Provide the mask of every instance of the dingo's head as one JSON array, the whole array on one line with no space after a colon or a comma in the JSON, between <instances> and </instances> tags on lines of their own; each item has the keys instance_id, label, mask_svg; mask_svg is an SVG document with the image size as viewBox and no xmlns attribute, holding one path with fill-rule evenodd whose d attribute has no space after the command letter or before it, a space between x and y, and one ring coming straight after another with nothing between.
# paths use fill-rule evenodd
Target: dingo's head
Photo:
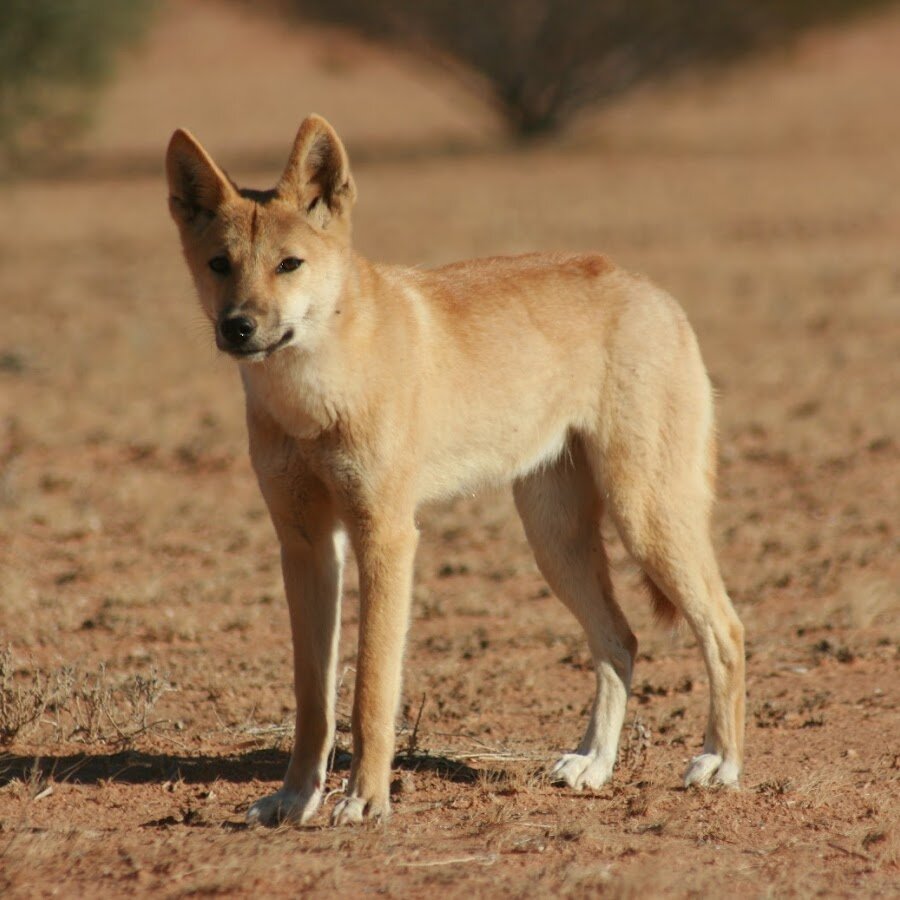
<instances>
[{"instance_id":1,"label":"dingo's head","mask_svg":"<svg viewBox=\"0 0 900 900\"><path fill-rule=\"evenodd\" d=\"M171 138L166 156L170 211L179 228L185 256L194 279L203 309L214 325L217 347L242 360L259 361L288 346L311 347L323 332L339 301L350 259L350 211L356 196L346 151L331 126L319 116L309 116L300 127L286 168L276 188L266 191L239 189L187 131L177 130Z\"/></svg>"}]
</instances>

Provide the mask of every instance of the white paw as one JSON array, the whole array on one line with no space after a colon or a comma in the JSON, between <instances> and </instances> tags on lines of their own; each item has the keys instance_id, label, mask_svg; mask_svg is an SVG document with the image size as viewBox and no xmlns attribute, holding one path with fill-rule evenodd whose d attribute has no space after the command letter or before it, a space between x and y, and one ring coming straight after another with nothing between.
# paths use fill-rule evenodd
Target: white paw
<instances>
[{"instance_id":1,"label":"white paw","mask_svg":"<svg viewBox=\"0 0 900 900\"><path fill-rule=\"evenodd\" d=\"M552 769L550 773L550 778L553 783L563 783L577 790L585 788L592 789L598 789L610 779L614 762L599 754L592 754L569 753L562 756Z\"/></svg>"},{"instance_id":2,"label":"white paw","mask_svg":"<svg viewBox=\"0 0 900 900\"><path fill-rule=\"evenodd\" d=\"M344 798L337 803L332 813L331 822L333 826L360 824L366 821L384 819L390 814L390 806L387 800L381 802L352 795Z\"/></svg>"},{"instance_id":3,"label":"white paw","mask_svg":"<svg viewBox=\"0 0 900 900\"><path fill-rule=\"evenodd\" d=\"M251 804L246 816L247 822L252 825L275 826L284 823L305 823L316 813L321 801L321 790L296 791L283 787L275 793L264 797Z\"/></svg>"},{"instance_id":4,"label":"white paw","mask_svg":"<svg viewBox=\"0 0 900 900\"><path fill-rule=\"evenodd\" d=\"M739 770L736 764L731 761L725 761L721 755L707 752L693 758L684 776L684 788L693 786L706 787L725 786L736 787L738 783Z\"/></svg>"}]
</instances>

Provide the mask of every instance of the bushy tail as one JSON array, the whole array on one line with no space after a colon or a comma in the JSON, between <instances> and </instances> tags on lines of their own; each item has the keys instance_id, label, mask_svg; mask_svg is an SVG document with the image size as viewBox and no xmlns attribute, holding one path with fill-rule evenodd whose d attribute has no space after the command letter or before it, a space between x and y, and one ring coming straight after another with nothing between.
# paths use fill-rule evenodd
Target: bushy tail
<instances>
[{"instance_id":1,"label":"bushy tail","mask_svg":"<svg viewBox=\"0 0 900 900\"><path fill-rule=\"evenodd\" d=\"M643 583L649 594L655 617L658 623L668 627L673 627L677 625L680 619L680 612L649 576L643 573Z\"/></svg>"}]
</instances>

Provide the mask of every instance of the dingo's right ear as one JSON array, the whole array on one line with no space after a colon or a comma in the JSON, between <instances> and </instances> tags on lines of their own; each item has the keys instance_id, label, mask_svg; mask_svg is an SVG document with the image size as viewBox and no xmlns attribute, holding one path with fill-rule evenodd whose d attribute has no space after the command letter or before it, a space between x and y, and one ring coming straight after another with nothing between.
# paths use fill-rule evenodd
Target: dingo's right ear
<instances>
[{"instance_id":1,"label":"dingo's right ear","mask_svg":"<svg viewBox=\"0 0 900 900\"><path fill-rule=\"evenodd\" d=\"M166 157L166 167L169 189L169 208L174 219L180 224L194 223L200 215L205 219L212 218L225 200L237 193L233 184L189 132L180 129L175 131L170 140Z\"/></svg>"}]
</instances>

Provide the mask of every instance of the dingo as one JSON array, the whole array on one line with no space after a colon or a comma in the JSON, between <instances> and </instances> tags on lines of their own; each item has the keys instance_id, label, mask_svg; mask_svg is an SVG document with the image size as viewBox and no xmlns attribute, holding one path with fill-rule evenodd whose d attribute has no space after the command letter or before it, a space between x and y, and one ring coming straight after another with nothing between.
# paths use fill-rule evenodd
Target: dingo
<instances>
[{"instance_id":1,"label":"dingo","mask_svg":"<svg viewBox=\"0 0 900 900\"><path fill-rule=\"evenodd\" d=\"M370 263L352 250L350 216L356 193L344 146L326 120L312 115L302 123L278 187L265 191L238 188L186 131L175 131L166 154L171 209L204 311L214 326L217 346L237 360L244 386L252 463L278 536L293 639L296 704L296 740L282 788L250 806L247 819L255 822L308 821L320 805L335 727L335 672L345 534L358 557L361 607L352 727L353 757L347 794L333 809L333 824L383 817L389 812L389 783L417 534L417 505L486 483L509 482L529 541L545 579L586 630L598 686L589 723L579 747L556 762L551 777L574 788L597 788L611 778L638 643L614 598L600 528L601 513L609 512L627 548L642 570L660 615L684 615L700 644L710 679L710 707L704 749L687 767L684 785L736 784L742 764L744 692L743 629L723 586L709 536L715 457L711 387L692 331L679 305L649 282L618 269L601 255L538 254L455 263L431 271Z\"/></svg>"}]
</instances>

